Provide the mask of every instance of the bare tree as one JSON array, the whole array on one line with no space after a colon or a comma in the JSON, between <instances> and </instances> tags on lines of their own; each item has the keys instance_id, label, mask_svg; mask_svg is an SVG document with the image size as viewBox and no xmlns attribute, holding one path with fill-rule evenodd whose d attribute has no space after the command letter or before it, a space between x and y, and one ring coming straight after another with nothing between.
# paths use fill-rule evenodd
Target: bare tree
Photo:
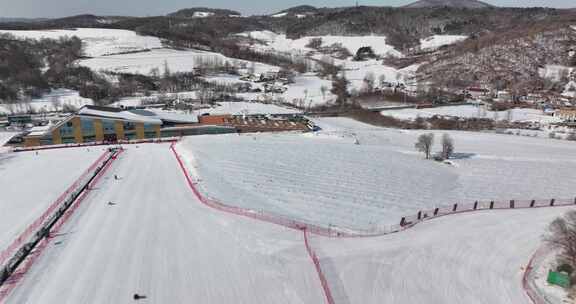
<instances>
[{"instance_id":1,"label":"bare tree","mask_svg":"<svg viewBox=\"0 0 576 304\"><path fill-rule=\"evenodd\" d=\"M559 250L560 258L574 268L576 268L576 211L570 211L564 215L554 220L550 225L548 229L549 231L548 235L545 237L545 241L555 249Z\"/></svg>"},{"instance_id":2,"label":"bare tree","mask_svg":"<svg viewBox=\"0 0 576 304\"><path fill-rule=\"evenodd\" d=\"M416 142L415 147L419 152L423 152L425 154L426 158L426 159L430 159L431 151L433 144L434 138L434 134L432 133L428 133L430 134L422 134L418 137L418 141Z\"/></svg>"},{"instance_id":3,"label":"bare tree","mask_svg":"<svg viewBox=\"0 0 576 304\"><path fill-rule=\"evenodd\" d=\"M306 47L314 49L319 49L322 45L323 43L322 38L310 38Z\"/></svg>"},{"instance_id":4,"label":"bare tree","mask_svg":"<svg viewBox=\"0 0 576 304\"><path fill-rule=\"evenodd\" d=\"M454 151L454 142L450 135L446 133L444 133L442 139L442 157L445 159L449 159L453 153Z\"/></svg>"},{"instance_id":5,"label":"bare tree","mask_svg":"<svg viewBox=\"0 0 576 304\"><path fill-rule=\"evenodd\" d=\"M320 88L320 89L323 99L324 102L326 98L326 94L328 90L327 86L323 85Z\"/></svg>"},{"instance_id":6,"label":"bare tree","mask_svg":"<svg viewBox=\"0 0 576 304\"><path fill-rule=\"evenodd\" d=\"M375 76L373 72L367 72L363 80L364 84L363 91L366 93L371 93L374 91L375 83Z\"/></svg>"}]
</instances>

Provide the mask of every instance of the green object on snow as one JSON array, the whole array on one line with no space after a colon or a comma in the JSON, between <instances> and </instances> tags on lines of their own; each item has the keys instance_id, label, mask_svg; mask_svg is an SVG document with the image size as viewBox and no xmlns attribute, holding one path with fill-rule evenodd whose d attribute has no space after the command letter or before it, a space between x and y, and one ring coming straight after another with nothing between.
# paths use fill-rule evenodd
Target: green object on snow
<instances>
[{"instance_id":1,"label":"green object on snow","mask_svg":"<svg viewBox=\"0 0 576 304\"><path fill-rule=\"evenodd\" d=\"M566 288L570 288L570 278L568 274L559 272L549 271L548 277L547 280L548 283Z\"/></svg>"}]
</instances>

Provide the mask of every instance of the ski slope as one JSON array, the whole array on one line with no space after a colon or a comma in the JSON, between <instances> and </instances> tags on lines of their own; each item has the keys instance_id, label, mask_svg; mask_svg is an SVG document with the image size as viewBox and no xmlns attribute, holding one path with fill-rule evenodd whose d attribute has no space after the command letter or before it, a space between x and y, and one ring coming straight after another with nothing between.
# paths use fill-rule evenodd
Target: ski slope
<instances>
[{"instance_id":1,"label":"ski slope","mask_svg":"<svg viewBox=\"0 0 576 304\"><path fill-rule=\"evenodd\" d=\"M204 193L226 204L277 214L324 226L331 226L363 232L379 232L389 225L399 223L402 216L415 214L420 210L457 203L471 203L477 200L491 200L569 198L576 197L572 183L576 162L573 157L576 146L569 142L546 139L471 132L449 132L454 139L457 153L451 165L425 160L414 148L417 137L425 132L377 128L344 118L323 118L315 121L324 130L316 134L253 134L245 135L199 136L185 138L177 148L187 157L189 165L199 180L199 186ZM436 132L436 141L440 140L443 132ZM441 149L437 143L433 151ZM357 138L360 145L353 144Z\"/></svg>"},{"instance_id":2,"label":"ski slope","mask_svg":"<svg viewBox=\"0 0 576 304\"><path fill-rule=\"evenodd\" d=\"M8 299L7 303L99 303L133 303L132 295L136 293L148 296L142 303L238 303L251 304L288 303L292 304L325 303L316 272L303 244L303 233L217 211L204 206L197 200L188 186L168 144L147 144L136 146L129 146L96 187L87 197L70 221L50 244ZM114 180L113 174L119 175L122 180Z\"/></svg>"},{"instance_id":3,"label":"ski slope","mask_svg":"<svg viewBox=\"0 0 576 304\"><path fill-rule=\"evenodd\" d=\"M317 253L335 299L335 303L389 304L507 304L532 303L522 288L522 279L524 268L541 243L541 236L545 233L547 225L557 217L574 207L563 208L510 210L493 212L487 211L449 216L425 222L403 232L380 237L355 239L331 239L313 236L311 243Z\"/></svg>"},{"instance_id":4,"label":"ski slope","mask_svg":"<svg viewBox=\"0 0 576 304\"><path fill-rule=\"evenodd\" d=\"M78 29L41 30L37 31L29 30L0 30L0 34L10 34L21 39L58 39L64 37L71 37L75 36L82 40L84 55L90 57L95 57L130 52L135 52L163 47L160 39L156 37L146 36L140 36L134 31L115 29L91 28L76 28Z\"/></svg>"},{"instance_id":5,"label":"ski slope","mask_svg":"<svg viewBox=\"0 0 576 304\"><path fill-rule=\"evenodd\" d=\"M48 208L50 204L54 201L104 152L101 148L80 149L72 148L68 149L39 151L37 156L35 152L0 153L0 252L4 249L22 232Z\"/></svg>"}]
</instances>

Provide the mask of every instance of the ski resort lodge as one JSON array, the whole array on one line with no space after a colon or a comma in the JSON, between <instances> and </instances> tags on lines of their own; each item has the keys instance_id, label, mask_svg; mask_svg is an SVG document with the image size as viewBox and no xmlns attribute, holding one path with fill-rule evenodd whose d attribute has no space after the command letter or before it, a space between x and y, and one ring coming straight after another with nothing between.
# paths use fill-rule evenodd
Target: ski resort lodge
<instances>
[{"instance_id":1,"label":"ski resort lodge","mask_svg":"<svg viewBox=\"0 0 576 304\"><path fill-rule=\"evenodd\" d=\"M311 128L307 119L297 115L283 115L273 116L254 115L250 116L244 115L239 116L227 115L208 115L198 116L162 111L154 111L138 109L126 110L111 107L85 106L75 114L70 116L56 124L32 128L24 138L24 146L29 147L46 145L77 144L94 142L111 143L123 141L154 139L166 137L177 137L193 135L254 132L293 131L307 131Z\"/></svg>"}]
</instances>

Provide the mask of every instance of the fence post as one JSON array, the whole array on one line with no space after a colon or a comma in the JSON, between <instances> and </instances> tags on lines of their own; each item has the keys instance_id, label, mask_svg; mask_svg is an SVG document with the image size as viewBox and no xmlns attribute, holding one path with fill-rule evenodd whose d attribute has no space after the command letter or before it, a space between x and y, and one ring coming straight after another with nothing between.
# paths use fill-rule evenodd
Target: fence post
<instances>
[{"instance_id":1,"label":"fence post","mask_svg":"<svg viewBox=\"0 0 576 304\"><path fill-rule=\"evenodd\" d=\"M550 206L554 206L555 200L556 199L551 199L550 204Z\"/></svg>"},{"instance_id":2,"label":"fence post","mask_svg":"<svg viewBox=\"0 0 576 304\"><path fill-rule=\"evenodd\" d=\"M434 216L437 216L439 211L439 208L435 208L434 212Z\"/></svg>"},{"instance_id":3,"label":"fence post","mask_svg":"<svg viewBox=\"0 0 576 304\"><path fill-rule=\"evenodd\" d=\"M403 216L400 222L400 226L402 227L405 226L406 222L405 216L404 218Z\"/></svg>"},{"instance_id":4,"label":"fence post","mask_svg":"<svg viewBox=\"0 0 576 304\"><path fill-rule=\"evenodd\" d=\"M494 207L494 201L492 201L491 200L489 209L493 209Z\"/></svg>"},{"instance_id":5,"label":"fence post","mask_svg":"<svg viewBox=\"0 0 576 304\"><path fill-rule=\"evenodd\" d=\"M454 204L453 209L453 210L451 211L456 212L458 204Z\"/></svg>"},{"instance_id":6,"label":"fence post","mask_svg":"<svg viewBox=\"0 0 576 304\"><path fill-rule=\"evenodd\" d=\"M478 201L475 201L473 209L476 210L477 210L478 206Z\"/></svg>"},{"instance_id":7,"label":"fence post","mask_svg":"<svg viewBox=\"0 0 576 304\"><path fill-rule=\"evenodd\" d=\"M514 209L515 207L515 201L514 200L510 200L510 209Z\"/></svg>"},{"instance_id":8,"label":"fence post","mask_svg":"<svg viewBox=\"0 0 576 304\"><path fill-rule=\"evenodd\" d=\"M535 206L535 200L532 200L530 204L530 206L531 208Z\"/></svg>"},{"instance_id":9,"label":"fence post","mask_svg":"<svg viewBox=\"0 0 576 304\"><path fill-rule=\"evenodd\" d=\"M419 220L421 219L422 211L419 211L417 217L418 221Z\"/></svg>"}]
</instances>

